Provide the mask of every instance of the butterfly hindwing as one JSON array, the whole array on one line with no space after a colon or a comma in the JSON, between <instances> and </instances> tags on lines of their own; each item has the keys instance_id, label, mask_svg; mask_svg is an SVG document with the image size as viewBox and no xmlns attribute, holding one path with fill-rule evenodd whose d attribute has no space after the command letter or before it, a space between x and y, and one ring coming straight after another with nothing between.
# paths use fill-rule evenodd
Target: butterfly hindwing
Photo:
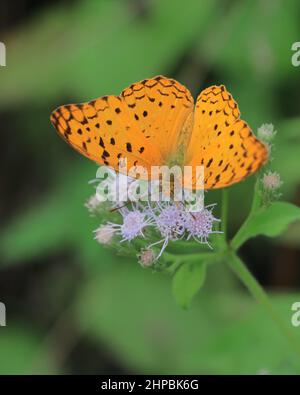
<instances>
[{"instance_id":1,"label":"butterfly hindwing","mask_svg":"<svg viewBox=\"0 0 300 395\"><path fill-rule=\"evenodd\" d=\"M205 189L221 188L235 183L245 178L256 171L267 160L268 152L264 144L259 141L252 132L247 123L240 119L240 112L236 103L230 94L223 85L210 87L201 92L196 101L193 131L189 147L187 153L187 161L186 165L197 166L204 165L204 185Z\"/></svg>"}]
</instances>

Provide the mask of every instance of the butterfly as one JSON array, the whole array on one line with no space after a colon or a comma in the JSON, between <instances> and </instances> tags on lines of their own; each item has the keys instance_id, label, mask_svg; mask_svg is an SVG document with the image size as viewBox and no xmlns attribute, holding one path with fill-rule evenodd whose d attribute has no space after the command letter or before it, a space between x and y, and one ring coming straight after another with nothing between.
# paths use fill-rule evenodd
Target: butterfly
<instances>
[{"instance_id":1,"label":"butterfly","mask_svg":"<svg viewBox=\"0 0 300 395\"><path fill-rule=\"evenodd\" d=\"M208 87L199 94L195 103L188 89L175 80L161 75L132 84L118 96L104 96L87 103L63 105L52 112L51 121L61 137L77 151L100 165L106 165L118 171L120 160L127 158L127 168L141 166L151 173L151 166L174 165L197 167L204 166L204 189L214 189L226 187L238 182L255 172L267 161L268 155L267 147L257 139L245 121L240 119L240 112L237 104L224 85ZM193 174L192 186L196 188L196 180Z\"/></svg>"}]
</instances>

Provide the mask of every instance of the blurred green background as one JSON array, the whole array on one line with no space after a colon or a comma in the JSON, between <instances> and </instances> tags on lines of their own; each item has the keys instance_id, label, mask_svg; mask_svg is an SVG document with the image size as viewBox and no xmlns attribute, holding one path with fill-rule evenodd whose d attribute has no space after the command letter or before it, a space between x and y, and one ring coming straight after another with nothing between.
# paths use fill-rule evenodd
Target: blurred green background
<instances>
[{"instance_id":1,"label":"blurred green background","mask_svg":"<svg viewBox=\"0 0 300 395\"><path fill-rule=\"evenodd\" d=\"M188 87L194 96L211 84L224 83L238 102L243 117L255 130L263 123L274 123L277 132L272 169L279 171L284 182L282 198L300 205L299 145L300 141L300 69L291 65L291 45L300 39L300 3L296 0L247 0L243 1L205 0L42 0L2 0L0 6L0 39L7 47L7 67L0 67L0 123L1 127L0 166L0 299L7 307L7 327L0 327L0 373L71 373L106 374L133 373L187 374L220 373L277 374L300 373L300 362L269 319L225 267L220 264L210 267L206 284L188 311L182 311L172 298L169 276L140 268L135 259L129 260L104 249L92 239L92 231L98 224L84 209L84 202L94 192L88 181L95 177L96 165L76 153L59 139L49 121L50 112L60 104L86 101L107 94L116 94L133 82L159 74L177 79ZM300 223L291 226L281 238L274 240L260 238L247 242L240 252L249 268L272 295L273 302L290 323L292 302L300 301ZM250 204L253 179L232 187L230 199L230 234L234 233L245 217ZM209 192L209 201L219 201L221 192ZM300 327L293 329L299 337Z\"/></svg>"}]
</instances>

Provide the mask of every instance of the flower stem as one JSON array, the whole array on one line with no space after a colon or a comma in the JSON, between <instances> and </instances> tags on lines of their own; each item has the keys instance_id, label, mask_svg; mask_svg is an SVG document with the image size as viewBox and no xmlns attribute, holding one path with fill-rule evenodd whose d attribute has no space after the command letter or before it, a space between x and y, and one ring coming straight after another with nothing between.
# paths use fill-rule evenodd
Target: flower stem
<instances>
[{"instance_id":1,"label":"flower stem","mask_svg":"<svg viewBox=\"0 0 300 395\"><path fill-rule=\"evenodd\" d=\"M264 290L253 276L239 257L234 253L230 253L226 260L229 266L241 280L253 296L264 308L278 328L279 330L285 337L300 358L300 344L299 340L295 337L293 333L277 311L272 304L268 296Z\"/></svg>"},{"instance_id":2,"label":"flower stem","mask_svg":"<svg viewBox=\"0 0 300 395\"><path fill-rule=\"evenodd\" d=\"M222 204L221 223L221 228L223 232L223 237L225 242L227 239L227 222L228 212L229 196L229 192L228 188L223 188L222 191Z\"/></svg>"},{"instance_id":3,"label":"flower stem","mask_svg":"<svg viewBox=\"0 0 300 395\"><path fill-rule=\"evenodd\" d=\"M243 234L244 230L247 226L249 221L256 212L260 209L261 203L261 197L259 189L259 184L260 182L259 173L256 177L256 183L255 181L254 191L251 208L247 217L237 232L234 236L230 243L231 247L235 250L237 250L240 246L239 242L239 238L240 234Z\"/></svg>"},{"instance_id":4,"label":"flower stem","mask_svg":"<svg viewBox=\"0 0 300 395\"><path fill-rule=\"evenodd\" d=\"M182 254L178 255L172 254L168 252L164 252L164 258L169 261L188 262L192 261L196 261L200 259L211 259L216 258L221 255L220 254L216 252L195 253L187 254Z\"/></svg>"},{"instance_id":5,"label":"flower stem","mask_svg":"<svg viewBox=\"0 0 300 395\"><path fill-rule=\"evenodd\" d=\"M256 180L254 188L254 193L253 197L252 204L248 218L258 210L261 204L261 198L259 188L260 179L259 175L260 174L256 175Z\"/></svg>"}]
</instances>

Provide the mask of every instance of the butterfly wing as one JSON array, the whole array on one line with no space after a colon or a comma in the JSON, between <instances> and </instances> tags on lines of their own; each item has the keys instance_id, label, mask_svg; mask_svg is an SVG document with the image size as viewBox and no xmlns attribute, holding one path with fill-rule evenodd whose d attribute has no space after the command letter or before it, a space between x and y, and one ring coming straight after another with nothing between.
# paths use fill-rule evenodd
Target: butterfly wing
<instances>
[{"instance_id":1,"label":"butterfly wing","mask_svg":"<svg viewBox=\"0 0 300 395\"><path fill-rule=\"evenodd\" d=\"M187 153L186 165L197 166L204 165L204 189L215 189L225 187L233 184L242 180L253 173L267 161L268 153L266 146L256 138L247 124L240 119L240 112L236 103L230 94L223 85L209 87L201 92L196 101L193 131ZM193 184L195 187L195 179L193 179Z\"/></svg>"},{"instance_id":2,"label":"butterfly wing","mask_svg":"<svg viewBox=\"0 0 300 395\"><path fill-rule=\"evenodd\" d=\"M147 79L132 85L121 93L121 97L125 102L128 108L129 117L134 120L136 124L152 145L158 146L162 157L162 162L158 163L153 162L153 165L167 163L172 156L176 156L179 143L183 141L182 134L185 128L188 118L192 115L194 107L194 101L188 89L173 79L169 79L162 76L159 76L151 79ZM190 127L190 134L192 129Z\"/></svg>"},{"instance_id":3,"label":"butterfly wing","mask_svg":"<svg viewBox=\"0 0 300 395\"><path fill-rule=\"evenodd\" d=\"M162 165L175 148L183 126L188 116L193 111L193 100L188 90L174 80L159 76L151 79L147 79L132 85L124 90L120 96L106 96L87 103L66 105L58 108L51 114L51 121L61 137L80 153L101 165L107 165L118 171L119 160L126 157L128 168L136 166L142 166L149 172L152 165Z\"/></svg>"}]
</instances>

